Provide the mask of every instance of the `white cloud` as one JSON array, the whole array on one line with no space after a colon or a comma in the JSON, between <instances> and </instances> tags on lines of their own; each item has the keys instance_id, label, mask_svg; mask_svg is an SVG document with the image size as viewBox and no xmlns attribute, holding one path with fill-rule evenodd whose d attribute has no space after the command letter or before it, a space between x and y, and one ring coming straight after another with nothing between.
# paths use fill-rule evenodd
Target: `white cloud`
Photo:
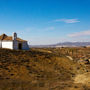
<instances>
[{"instance_id":1,"label":"white cloud","mask_svg":"<svg viewBox=\"0 0 90 90\"><path fill-rule=\"evenodd\" d=\"M57 19L53 21L56 22L61 22L70 23L74 23L81 22L77 19Z\"/></svg>"},{"instance_id":2,"label":"white cloud","mask_svg":"<svg viewBox=\"0 0 90 90\"><path fill-rule=\"evenodd\" d=\"M90 30L85 30L87 31L78 32L67 35L70 37L76 37L85 36L89 36L90 34Z\"/></svg>"}]
</instances>

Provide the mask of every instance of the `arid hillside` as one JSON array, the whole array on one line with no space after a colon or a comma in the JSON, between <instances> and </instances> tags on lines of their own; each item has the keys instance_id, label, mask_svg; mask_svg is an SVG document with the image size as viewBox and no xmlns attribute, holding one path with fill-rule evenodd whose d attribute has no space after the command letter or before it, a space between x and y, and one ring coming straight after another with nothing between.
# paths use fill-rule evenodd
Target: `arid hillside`
<instances>
[{"instance_id":1,"label":"arid hillside","mask_svg":"<svg viewBox=\"0 0 90 90\"><path fill-rule=\"evenodd\" d=\"M90 90L90 85L89 87L90 81L90 66L89 61L87 65L85 61L84 63L84 59L89 59L89 55L90 51L88 47L88 49L82 48L61 48L63 49L57 48L41 48L35 49L37 48L33 48L28 51L19 51L4 49L0 49L0 90ZM88 78L87 80L85 79ZM83 62L82 60L83 58ZM80 80L81 78L81 82Z\"/></svg>"}]
</instances>

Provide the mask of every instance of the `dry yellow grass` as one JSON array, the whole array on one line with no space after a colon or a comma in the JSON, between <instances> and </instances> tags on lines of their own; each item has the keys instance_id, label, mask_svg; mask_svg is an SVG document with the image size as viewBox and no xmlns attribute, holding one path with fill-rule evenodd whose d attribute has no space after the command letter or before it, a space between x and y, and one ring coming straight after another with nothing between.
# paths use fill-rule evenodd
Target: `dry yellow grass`
<instances>
[{"instance_id":1,"label":"dry yellow grass","mask_svg":"<svg viewBox=\"0 0 90 90\"><path fill-rule=\"evenodd\" d=\"M74 79L77 75L86 73L86 69L84 65L73 60L71 60L66 56L68 55L71 57L75 59L75 58L73 55L76 53L76 49L74 47L73 49L67 48L63 49L52 48L48 48L34 49L34 48L29 51L19 51L4 49L0 49L0 90L76 90L74 89L81 90L85 90L85 88L87 88L86 90L90 89L89 88L90 87L85 84L81 83L82 84L77 84L80 82L74 83ZM73 50L73 54L72 56L71 52ZM82 51L83 53L83 49L80 48ZM67 53L68 50L68 54ZM76 58L78 58L77 56Z\"/></svg>"}]
</instances>

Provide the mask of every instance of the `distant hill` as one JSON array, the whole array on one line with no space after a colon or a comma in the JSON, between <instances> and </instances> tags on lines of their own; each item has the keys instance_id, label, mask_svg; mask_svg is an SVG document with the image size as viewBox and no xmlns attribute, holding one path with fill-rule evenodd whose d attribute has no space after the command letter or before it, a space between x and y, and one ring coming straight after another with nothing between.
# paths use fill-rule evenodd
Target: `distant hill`
<instances>
[{"instance_id":1,"label":"distant hill","mask_svg":"<svg viewBox=\"0 0 90 90\"><path fill-rule=\"evenodd\" d=\"M90 46L90 42L62 42L64 43L60 43L49 45L30 45L30 47L35 47L39 48L42 47L40 48L45 47L75 47L86 46Z\"/></svg>"},{"instance_id":2,"label":"distant hill","mask_svg":"<svg viewBox=\"0 0 90 90\"><path fill-rule=\"evenodd\" d=\"M56 46L69 47L73 47L86 46L90 46L90 42L63 42L65 43L60 43L56 44Z\"/></svg>"}]
</instances>

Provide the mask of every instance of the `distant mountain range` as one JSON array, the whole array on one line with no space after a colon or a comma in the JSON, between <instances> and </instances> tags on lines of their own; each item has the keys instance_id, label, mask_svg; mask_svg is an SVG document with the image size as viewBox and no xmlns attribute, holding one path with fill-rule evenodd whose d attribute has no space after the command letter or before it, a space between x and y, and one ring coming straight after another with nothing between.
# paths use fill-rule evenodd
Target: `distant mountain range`
<instances>
[{"instance_id":1,"label":"distant mountain range","mask_svg":"<svg viewBox=\"0 0 90 90\"><path fill-rule=\"evenodd\" d=\"M30 47L38 47L36 48L45 47L75 47L86 46L90 46L90 42L62 42L64 43L59 43L51 45L30 45Z\"/></svg>"}]
</instances>

